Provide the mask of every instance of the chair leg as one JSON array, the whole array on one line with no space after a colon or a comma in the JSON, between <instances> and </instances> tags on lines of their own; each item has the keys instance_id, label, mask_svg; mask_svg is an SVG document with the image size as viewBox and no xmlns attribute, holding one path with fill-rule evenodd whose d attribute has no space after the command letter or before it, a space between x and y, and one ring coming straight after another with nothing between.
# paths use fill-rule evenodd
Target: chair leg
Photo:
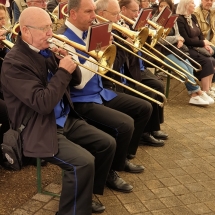
<instances>
[{"instance_id":1,"label":"chair leg","mask_svg":"<svg viewBox=\"0 0 215 215\"><path fill-rule=\"evenodd\" d=\"M167 76L166 88L166 92L165 95L166 93L166 98L168 98L169 94L170 80L170 75Z\"/></svg>"},{"instance_id":2,"label":"chair leg","mask_svg":"<svg viewBox=\"0 0 215 215\"><path fill-rule=\"evenodd\" d=\"M42 181L41 166L41 159L39 158L37 158L37 192L40 193L47 195L53 196L56 197L60 197L60 195L55 193L43 190L42 189ZM62 170L62 175L63 177L63 173L64 173Z\"/></svg>"},{"instance_id":3,"label":"chair leg","mask_svg":"<svg viewBox=\"0 0 215 215\"><path fill-rule=\"evenodd\" d=\"M38 193L42 193L42 184L41 186L42 182L41 179L42 181L41 176L41 159L39 158L37 158L37 191Z\"/></svg>"}]
</instances>

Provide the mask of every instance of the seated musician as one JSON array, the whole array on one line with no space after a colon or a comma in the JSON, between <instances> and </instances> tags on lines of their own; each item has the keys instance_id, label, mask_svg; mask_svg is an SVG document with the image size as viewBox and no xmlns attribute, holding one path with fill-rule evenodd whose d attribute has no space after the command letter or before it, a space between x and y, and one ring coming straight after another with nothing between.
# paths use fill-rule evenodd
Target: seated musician
<instances>
[{"instance_id":1,"label":"seated musician","mask_svg":"<svg viewBox=\"0 0 215 215\"><path fill-rule=\"evenodd\" d=\"M132 54L129 53L125 50L117 46L117 56L113 68L118 71L122 72L136 80L162 93L164 92L164 87L162 82L148 70L144 68L142 60ZM108 0L110 1L102 0L98 0L96 3L97 8L96 13L101 16L111 21L116 23L120 18L119 12L121 8L122 13L132 20L138 16L139 8L139 2L136 0L125 1L123 0L118 2L117 0ZM152 114L146 126L143 130L141 144L148 145L157 147L165 145L163 139L167 139L169 136L160 130L160 123L163 123L163 108L159 107L159 105L153 102L152 104L153 108ZM149 96L162 102L162 98L158 96L154 93L146 89L140 87L126 80L126 84ZM122 88L116 87L116 90L119 91L123 90L127 94L131 94L134 96L138 96L127 90ZM123 38L126 39L121 33L115 31L113 32L117 34ZM109 86L111 82L103 80L104 81L104 85ZM119 39L114 38L115 41L121 43ZM130 47L122 43L123 46L126 46L129 50ZM130 38L126 38L130 42L132 42ZM111 78L118 78L115 76ZM113 74L108 74L111 76ZM112 10L114 7L114 11Z\"/></svg>"},{"instance_id":2,"label":"seated musician","mask_svg":"<svg viewBox=\"0 0 215 215\"><path fill-rule=\"evenodd\" d=\"M198 105L200 106L212 104L214 103L214 100L203 91L201 90L200 86L197 85L195 86L188 82L185 85L190 96L189 104ZM163 60L168 64L177 69L178 69L178 67L174 65L174 63L178 65L192 75L193 75L193 68L187 64L185 62L190 63L186 56L181 54L176 49L171 46L168 46L169 49L181 55L178 56L184 58L184 62L178 58L173 54L164 48L161 48L163 54L165 54L167 58ZM168 35L165 39L167 41L172 44L175 44L175 47L179 48L183 47L184 39L179 33L177 21ZM159 3L159 8L157 12L155 14L159 14L163 8L167 6L168 7L173 11L174 7L172 1L170 0L161 0ZM191 76L187 75L188 79L194 83L196 83L194 79ZM164 45L169 45L163 40L161 39L158 41ZM156 18L156 15L155 16L154 18ZM168 61L171 60L172 62Z\"/></svg>"},{"instance_id":3,"label":"seated musician","mask_svg":"<svg viewBox=\"0 0 215 215\"><path fill-rule=\"evenodd\" d=\"M91 215L92 212L102 212L105 208L99 204L92 201L92 191L96 194L103 194L106 179L115 153L116 143L114 138L107 134L86 123L74 110L71 101L68 88L71 85L78 85L81 81L81 72L70 56L63 50L55 48L53 51L65 57L59 60L49 49L49 44L48 39L52 38L51 20L48 14L43 10L37 7L29 7L23 11L20 17L20 24L21 36L18 36L16 43L7 55L3 62L1 78L2 88L6 105L13 129L17 129L19 127L27 113L32 112L31 117L21 134L23 142L23 152L26 157L39 157L49 162L58 166L64 170L61 195L59 205L58 215L72 214L83 215Z\"/></svg>"},{"instance_id":4,"label":"seated musician","mask_svg":"<svg viewBox=\"0 0 215 215\"><path fill-rule=\"evenodd\" d=\"M139 165L135 165L129 162L126 158L128 154L132 154L134 156L136 153L142 132L151 114L152 108L150 103L126 94L118 93L103 88L101 77L89 70L81 68L82 76L81 84L70 89L71 93L71 98L74 104L75 110L90 123L107 132L111 133L116 139L117 147L112 167L107 179L107 185L111 188L123 192L131 192L134 187L122 180L115 171L122 171L124 170L132 173L138 173L143 171L144 167ZM68 0L68 6L69 18L66 20L65 25L58 33L63 34L69 39L77 43L85 46L86 38L85 32L89 27L95 18L95 3L91 0L76 0L78 1ZM82 64L86 65L97 72L98 66L81 58L76 59ZM88 54L83 54L90 59L92 59Z\"/></svg>"}]
</instances>

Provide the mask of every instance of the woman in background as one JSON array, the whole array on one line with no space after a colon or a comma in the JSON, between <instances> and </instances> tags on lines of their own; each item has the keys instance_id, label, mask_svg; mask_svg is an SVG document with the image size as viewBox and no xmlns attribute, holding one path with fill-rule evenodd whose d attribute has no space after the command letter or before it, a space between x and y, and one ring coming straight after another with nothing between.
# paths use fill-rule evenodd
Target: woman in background
<instances>
[{"instance_id":1,"label":"woman in background","mask_svg":"<svg viewBox=\"0 0 215 215\"><path fill-rule=\"evenodd\" d=\"M188 81L185 85L190 96L189 104L198 105L203 106L201 105L206 105L213 104L214 100L204 92L201 89L198 85L194 86L190 83ZM165 56L166 54L167 60L165 57L164 61L168 64L177 69L179 68L176 66L167 59L169 59L192 75L193 75L193 71L192 67L191 67L171 53L164 48L163 47L162 52ZM166 40L178 48L182 47L184 42L184 38L179 34L178 26L176 22L169 34L165 39ZM156 20L156 17L161 11L164 7L169 7L172 11L174 10L174 6L171 0L161 0L159 3L159 7L157 12L156 12L154 17L153 20ZM176 52L176 49L171 46L166 42L160 38L159 42L166 46L168 46L168 48L174 52ZM195 81L191 76L187 75L188 79L193 82L195 83ZM189 63L188 58L187 60L185 56L182 57ZM205 78L209 80L209 75Z\"/></svg>"},{"instance_id":2,"label":"woman in background","mask_svg":"<svg viewBox=\"0 0 215 215\"><path fill-rule=\"evenodd\" d=\"M180 35L184 38L184 44L188 46L190 56L202 66L202 70L200 72L196 72L194 73L197 78L201 81L202 86L202 90L206 92L209 95L214 98L215 96L215 92L211 90L212 80L214 73L215 60L214 58L210 56L206 56L195 49L199 49L199 48L211 55L213 54L213 50L210 46L210 42L204 38L204 37L198 24L198 23L197 19L193 13L195 8L195 5L193 0L180 0L176 12L179 16L177 20L178 27Z\"/></svg>"}]
</instances>

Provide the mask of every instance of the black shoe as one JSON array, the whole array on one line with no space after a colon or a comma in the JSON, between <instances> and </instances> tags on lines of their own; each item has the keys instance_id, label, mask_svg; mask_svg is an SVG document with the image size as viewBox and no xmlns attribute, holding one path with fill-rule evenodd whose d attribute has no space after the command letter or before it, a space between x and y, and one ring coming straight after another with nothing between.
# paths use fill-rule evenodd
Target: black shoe
<instances>
[{"instance_id":1,"label":"black shoe","mask_svg":"<svg viewBox=\"0 0 215 215\"><path fill-rule=\"evenodd\" d=\"M132 191L133 188L134 187L124 181L122 178L120 178L116 172L112 170L109 171L111 172L109 172L106 184L108 187L114 190L117 190L118 191L127 193Z\"/></svg>"},{"instance_id":2,"label":"black shoe","mask_svg":"<svg viewBox=\"0 0 215 215\"><path fill-rule=\"evenodd\" d=\"M160 130L158 131L153 131L152 134L155 138L164 140L168 139L168 134L164 133L164 132Z\"/></svg>"},{"instance_id":3,"label":"black shoe","mask_svg":"<svg viewBox=\"0 0 215 215\"><path fill-rule=\"evenodd\" d=\"M160 147L164 146L164 141L162 140L156 139L151 135L148 133L143 133L142 137L141 138L140 144L143 145L153 146L156 147Z\"/></svg>"},{"instance_id":4,"label":"black shoe","mask_svg":"<svg viewBox=\"0 0 215 215\"><path fill-rule=\"evenodd\" d=\"M124 171L132 173L140 173L144 171L144 167L141 165L136 165L132 163L127 159L126 158Z\"/></svg>"},{"instance_id":5,"label":"black shoe","mask_svg":"<svg viewBox=\"0 0 215 215\"><path fill-rule=\"evenodd\" d=\"M93 200L92 201L92 213L101 213L105 211L105 206L100 203Z\"/></svg>"},{"instance_id":6,"label":"black shoe","mask_svg":"<svg viewBox=\"0 0 215 215\"><path fill-rule=\"evenodd\" d=\"M130 160L135 158L135 155L131 154L128 154L127 156L127 160L128 158Z\"/></svg>"}]
</instances>

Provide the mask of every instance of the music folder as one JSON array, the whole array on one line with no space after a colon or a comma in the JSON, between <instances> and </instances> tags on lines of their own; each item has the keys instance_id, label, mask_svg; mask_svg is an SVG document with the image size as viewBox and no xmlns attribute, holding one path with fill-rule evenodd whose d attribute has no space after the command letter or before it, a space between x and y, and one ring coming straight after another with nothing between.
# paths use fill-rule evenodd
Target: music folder
<instances>
[{"instance_id":1,"label":"music folder","mask_svg":"<svg viewBox=\"0 0 215 215\"><path fill-rule=\"evenodd\" d=\"M152 8L144 8L146 9L141 9L137 18L135 22L132 27L134 30L138 30L143 27L147 24L147 20L150 18L152 10Z\"/></svg>"},{"instance_id":2,"label":"music folder","mask_svg":"<svg viewBox=\"0 0 215 215\"><path fill-rule=\"evenodd\" d=\"M63 19L64 17L64 15L62 13L62 8L65 7L63 6L67 4L67 2L60 2L58 5L58 19ZM68 10L67 12L67 7L66 7L64 12L67 14Z\"/></svg>"},{"instance_id":3,"label":"music folder","mask_svg":"<svg viewBox=\"0 0 215 215\"><path fill-rule=\"evenodd\" d=\"M172 28L174 25L178 17L178 16L179 15L175 14L171 16L168 20L164 27L165 29L168 28Z\"/></svg>"},{"instance_id":4,"label":"music folder","mask_svg":"<svg viewBox=\"0 0 215 215\"><path fill-rule=\"evenodd\" d=\"M89 27L88 32L86 43L86 50L87 52L95 50L96 51L100 51L101 49L102 48L109 45L111 34L112 29L112 25L111 22L105 22L103 23L95 24Z\"/></svg>"},{"instance_id":5,"label":"music folder","mask_svg":"<svg viewBox=\"0 0 215 215\"><path fill-rule=\"evenodd\" d=\"M160 12L156 18L156 20L155 20L158 25L165 27L166 24L168 20L172 14L172 12L169 7L167 7L167 6L163 8L161 12Z\"/></svg>"}]
</instances>

